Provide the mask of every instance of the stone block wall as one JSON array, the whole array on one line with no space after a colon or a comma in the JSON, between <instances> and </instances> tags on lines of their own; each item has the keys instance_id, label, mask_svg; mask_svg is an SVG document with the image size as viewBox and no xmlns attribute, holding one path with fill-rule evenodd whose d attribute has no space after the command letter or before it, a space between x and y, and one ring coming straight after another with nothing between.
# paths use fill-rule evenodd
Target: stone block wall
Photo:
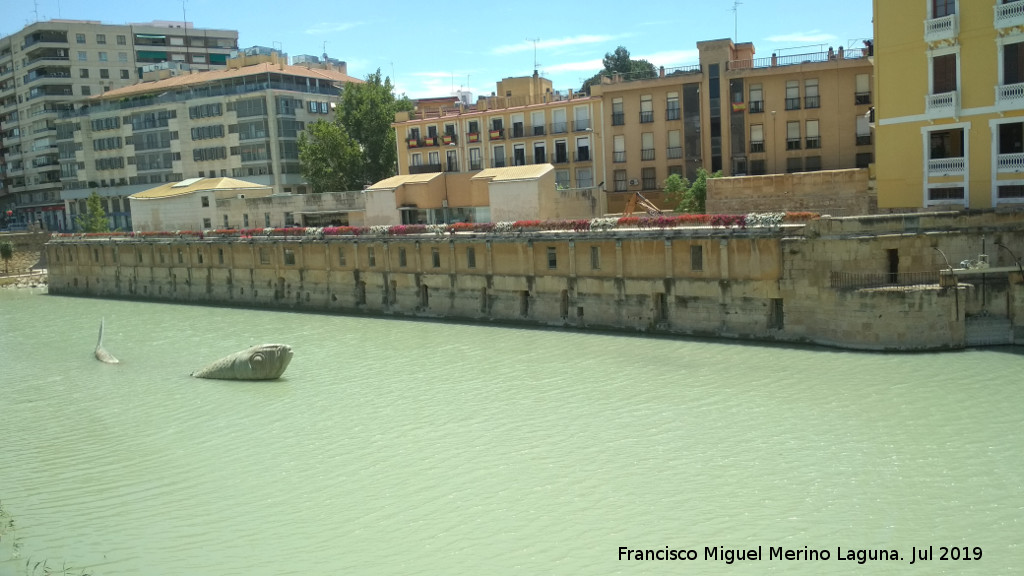
<instances>
[{"instance_id":1,"label":"stone block wall","mask_svg":"<svg viewBox=\"0 0 1024 576\"><path fill-rule=\"evenodd\" d=\"M848 169L758 176L746 176L708 179L706 211L710 214L744 214L754 212L814 212L836 216L845 216L871 213L868 169Z\"/></svg>"}]
</instances>

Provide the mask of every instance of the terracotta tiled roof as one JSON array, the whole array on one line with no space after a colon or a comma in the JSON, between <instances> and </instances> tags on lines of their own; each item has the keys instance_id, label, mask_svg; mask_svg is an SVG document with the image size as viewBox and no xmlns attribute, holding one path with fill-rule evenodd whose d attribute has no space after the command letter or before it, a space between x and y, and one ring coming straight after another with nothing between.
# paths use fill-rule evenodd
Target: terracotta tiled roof
<instances>
[{"instance_id":1,"label":"terracotta tiled roof","mask_svg":"<svg viewBox=\"0 0 1024 576\"><path fill-rule=\"evenodd\" d=\"M340 83L353 82L362 83L363 81L337 71L290 65L279 66L271 63L262 63L239 68L212 70L177 76L153 82L145 82L109 91L99 96L97 100L103 101L150 93L160 93L219 81L227 79L270 73L332 81Z\"/></svg>"}]
</instances>

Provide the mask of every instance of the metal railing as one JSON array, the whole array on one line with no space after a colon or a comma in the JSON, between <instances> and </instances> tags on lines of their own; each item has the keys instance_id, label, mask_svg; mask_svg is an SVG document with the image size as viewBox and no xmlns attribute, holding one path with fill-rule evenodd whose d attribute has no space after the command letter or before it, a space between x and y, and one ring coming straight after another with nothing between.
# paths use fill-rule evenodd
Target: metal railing
<instances>
[{"instance_id":1,"label":"metal railing","mask_svg":"<svg viewBox=\"0 0 1024 576\"><path fill-rule=\"evenodd\" d=\"M639 123L652 123L654 120L654 116L653 111L641 111L639 114Z\"/></svg>"},{"instance_id":2,"label":"metal railing","mask_svg":"<svg viewBox=\"0 0 1024 576\"><path fill-rule=\"evenodd\" d=\"M624 113L621 112L617 113L612 113L612 125L615 126L624 125Z\"/></svg>"},{"instance_id":3,"label":"metal railing","mask_svg":"<svg viewBox=\"0 0 1024 576\"><path fill-rule=\"evenodd\" d=\"M673 159L682 158L682 147L668 147L666 150L666 158Z\"/></svg>"},{"instance_id":4,"label":"metal railing","mask_svg":"<svg viewBox=\"0 0 1024 576\"><path fill-rule=\"evenodd\" d=\"M666 109L666 121L679 120L681 116L681 112L680 108L676 107L670 107Z\"/></svg>"},{"instance_id":5,"label":"metal railing","mask_svg":"<svg viewBox=\"0 0 1024 576\"><path fill-rule=\"evenodd\" d=\"M799 96L794 98L785 98L785 110L796 110L800 109L800 100Z\"/></svg>"},{"instance_id":6,"label":"metal railing","mask_svg":"<svg viewBox=\"0 0 1024 576\"><path fill-rule=\"evenodd\" d=\"M655 149L641 149L641 161L651 161L655 159Z\"/></svg>"},{"instance_id":7,"label":"metal railing","mask_svg":"<svg viewBox=\"0 0 1024 576\"><path fill-rule=\"evenodd\" d=\"M804 101L804 107L807 109L815 109L820 107L820 96L805 96Z\"/></svg>"},{"instance_id":8,"label":"metal railing","mask_svg":"<svg viewBox=\"0 0 1024 576\"><path fill-rule=\"evenodd\" d=\"M937 285L939 281L939 271L887 273L861 273L832 271L830 277L830 287L834 289L851 289L876 288L890 286L898 286Z\"/></svg>"},{"instance_id":9,"label":"metal railing","mask_svg":"<svg viewBox=\"0 0 1024 576\"><path fill-rule=\"evenodd\" d=\"M870 55L870 50L865 48L855 48L831 53L827 51L822 52L808 53L740 60L735 60L727 62L727 69L731 70L775 67L825 62L835 60L863 59Z\"/></svg>"},{"instance_id":10,"label":"metal railing","mask_svg":"<svg viewBox=\"0 0 1024 576\"><path fill-rule=\"evenodd\" d=\"M762 139L761 141L750 141L750 153L763 153L765 150L765 143Z\"/></svg>"},{"instance_id":11,"label":"metal railing","mask_svg":"<svg viewBox=\"0 0 1024 576\"><path fill-rule=\"evenodd\" d=\"M613 154L613 163L621 163L626 162L626 151L614 151Z\"/></svg>"}]
</instances>

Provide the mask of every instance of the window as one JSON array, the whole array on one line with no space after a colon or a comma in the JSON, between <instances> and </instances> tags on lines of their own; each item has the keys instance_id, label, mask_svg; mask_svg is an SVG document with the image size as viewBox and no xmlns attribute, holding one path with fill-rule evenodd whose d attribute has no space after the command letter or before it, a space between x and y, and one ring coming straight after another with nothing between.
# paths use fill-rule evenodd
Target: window
<instances>
[{"instance_id":1,"label":"window","mask_svg":"<svg viewBox=\"0 0 1024 576\"><path fill-rule=\"evenodd\" d=\"M616 170L613 172L614 188L614 192L624 192L628 190L627 179L627 174L626 170Z\"/></svg>"},{"instance_id":2,"label":"window","mask_svg":"<svg viewBox=\"0 0 1024 576\"><path fill-rule=\"evenodd\" d=\"M375 251L374 247L367 247L367 261L369 267L375 267L376 263L375 258Z\"/></svg>"},{"instance_id":3,"label":"window","mask_svg":"<svg viewBox=\"0 0 1024 576\"><path fill-rule=\"evenodd\" d=\"M868 153L856 153L855 166L858 168L868 168L873 161L873 153L868 152Z\"/></svg>"},{"instance_id":4,"label":"window","mask_svg":"<svg viewBox=\"0 0 1024 576\"><path fill-rule=\"evenodd\" d=\"M785 110L795 110L800 109L799 86L799 82L795 80L787 81L786 87Z\"/></svg>"},{"instance_id":5,"label":"window","mask_svg":"<svg viewBox=\"0 0 1024 576\"><path fill-rule=\"evenodd\" d=\"M590 160L589 145L589 137L578 137L576 144L577 148L576 161L584 162Z\"/></svg>"},{"instance_id":6,"label":"window","mask_svg":"<svg viewBox=\"0 0 1024 576\"><path fill-rule=\"evenodd\" d=\"M556 170L555 175L556 189L568 189L570 186L570 172L567 170Z\"/></svg>"},{"instance_id":7,"label":"window","mask_svg":"<svg viewBox=\"0 0 1024 576\"><path fill-rule=\"evenodd\" d=\"M821 156L808 156L805 160L805 171L817 171L821 169Z\"/></svg>"},{"instance_id":8,"label":"window","mask_svg":"<svg viewBox=\"0 0 1024 576\"><path fill-rule=\"evenodd\" d=\"M763 113L764 109L763 92L761 84L750 84L749 103L749 113Z\"/></svg>"},{"instance_id":9,"label":"window","mask_svg":"<svg viewBox=\"0 0 1024 576\"><path fill-rule=\"evenodd\" d=\"M818 91L818 79L807 79L805 82L805 92L804 94L805 108L810 109L815 109L820 107L820 99Z\"/></svg>"},{"instance_id":10,"label":"window","mask_svg":"<svg viewBox=\"0 0 1024 576\"><path fill-rule=\"evenodd\" d=\"M293 249L284 248L283 250L284 264L286 265L295 266L295 254Z\"/></svg>"},{"instance_id":11,"label":"window","mask_svg":"<svg viewBox=\"0 0 1024 576\"><path fill-rule=\"evenodd\" d=\"M107 53L105 52L100 52L98 53L99 59L99 61L104 62L108 61Z\"/></svg>"},{"instance_id":12,"label":"window","mask_svg":"<svg viewBox=\"0 0 1024 576\"><path fill-rule=\"evenodd\" d=\"M679 130L671 130L667 132L667 142L668 144L666 154L667 158L671 159L682 158L681 135Z\"/></svg>"},{"instance_id":13,"label":"window","mask_svg":"<svg viewBox=\"0 0 1024 576\"><path fill-rule=\"evenodd\" d=\"M346 266L346 260L345 251L344 247L339 247L338 252L338 262L339 266Z\"/></svg>"},{"instance_id":14,"label":"window","mask_svg":"<svg viewBox=\"0 0 1024 576\"><path fill-rule=\"evenodd\" d=\"M1008 44L1003 46L1003 54L1002 85L1010 85L1024 82L1024 42Z\"/></svg>"},{"instance_id":15,"label":"window","mask_svg":"<svg viewBox=\"0 0 1024 576\"><path fill-rule=\"evenodd\" d=\"M751 125L750 132L750 153L763 153L765 150L765 145L763 131L763 125L758 124L756 125Z\"/></svg>"},{"instance_id":16,"label":"window","mask_svg":"<svg viewBox=\"0 0 1024 576\"><path fill-rule=\"evenodd\" d=\"M126 63L128 62L128 58L127 53L123 52L119 52L118 55L118 62L122 63Z\"/></svg>"},{"instance_id":17,"label":"window","mask_svg":"<svg viewBox=\"0 0 1024 576\"><path fill-rule=\"evenodd\" d=\"M620 97L618 98L613 98L612 103L612 126L624 125L623 99Z\"/></svg>"},{"instance_id":18,"label":"window","mask_svg":"<svg viewBox=\"0 0 1024 576\"><path fill-rule=\"evenodd\" d=\"M546 151L546 146L545 142L535 142L534 145L534 164L543 164L547 162Z\"/></svg>"},{"instance_id":19,"label":"window","mask_svg":"<svg viewBox=\"0 0 1024 576\"><path fill-rule=\"evenodd\" d=\"M646 168L642 168L641 172L642 180L642 189L646 191L649 190L656 190L657 186L656 169L653 167L648 167Z\"/></svg>"},{"instance_id":20,"label":"window","mask_svg":"<svg viewBox=\"0 0 1024 576\"><path fill-rule=\"evenodd\" d=\"M472 269L476 268L475 247L470 246L466 248L467 268Z\"/></svg>"},{"instance_id":21,"label":"window","mask_svg":"<svg viewBox=\"0 0 1024 576\"><path fill-rule=\"evenodd\" d=\"M97 34L96 37L96 43L99 44L106 44L106 35L104 34Z\"/></svg>"},{"instance_id":22,"label":"window","mask_svg":"<svg viewBox=\"0 0 1024 576\"><path fill-rule=\"evenodd\" d=\"M787 123L787 150L798 150L801 148L800 123L799 121L791 121Z\"/></svg>"},{"instance_id":23,"label":"window","mask_svg":"<svg viewBox=\"0 0 1024 576\"><path fill-rule=\"evenodd\" d=\"M932 18L939 18L955 14L956 13L955 8L956 0L932 0Z\"/></svg>"},{"instance_id":24,"label":"window","mask_svg":"<svg viewBox=\"0 0 1024 576\"><path fill-rule=\"evenodd\" d=\"M109 70L107 69L100 69L100 78L103 79L109 79Z\"/></svg>"},{"instance_id":25,"label":"window","mask_svg":"<svg viewBox=\"0 0 1024 576\"><path fill-rule=\"evenodd\" d=\"M1013 185L1002 185L998 186L998 199L1003 200L1008 200L1012 199L1019 200L1024 199L1024 185L1015 184Z\"/></svg>"},{"instance_id":26,"label":"window","mask_svg":"<svg viewBox=\"0 0 1024 576\"><path fill-rule=\"evenodd\" d=\"M650 132L641 133L641 161L651 161L655 159L654 138L654 134Z\"/></svg>"},{"instance_id":27,"label":"window","mask_svg":"<svg viewBox=\"0 0 1024 576\"><path fill-rule=\"evenodd\" d=\"M545 116L544 111L535 111L531 113L531 121L532 135L536 136L545 135Z\"/></svg>"},{"instance_id":28,"label":"window","mask_svg":"<svg viewBox=\"0 0 1024 576\"><path fill-rule=\"evenodd\" d=\"M433 247L431 248L431 252L432 268L440 268L441 264L440 253L439 248Z\"/></svg>"},{"instance_id":29,"label":"window","mask_svg":"<svg viewBox=\"0 0 1024 576\"><path fill-rule=\"evenodd\" d=\"M481 152L480 148L470 148L469 152L470 154L470 170L481 170L483 166L482 165L482 161Z\"/></svg>"},{"instance_id":30,"label":"window","mask_svg":"<svg viewBox=\"0 0 1024 576\"><path fill-rule=\"evenodd\" d=\"M261 265L270 265L270 255L268 247L259 247L259 259Z\"/></svg>"},{"instance_id":31,"label":"window","mask_svg":"<svg viewBox=\"0 0 1024 576\"><path fill-rule=\"evenodd\" d=\"M869 121L864 115L858 115L856 118L856 145L871 145L871 134Z\"/></svg>"},{"instance_id":32,"label":"window","mask_svg":"<svg viewBox=\"0 0 1024 576\"><path fill-rule=\"evenodd\" d=\"M87 96L91 95L91 90L89 86L82 86L81 85L80 90L82 96Z\"/></svg>"},{"instance_id":33,"label":"window","mask_svg":"<svg viewBox=\"0 0 1024 576\"><path fill-rule=\"evenodd\" d=\"M940 94L957 91L957 56L955 53L932 57L932 94Z\"/></svg>"},{"instance_id":34,"label":"window","mask_svg":"<svg viewBox=\"0 0 1024 576\"><path fill-rule=\"evenodd\" d=\"M766 174L766 165L764 159L751 159L749 165L750 167L748 172L752 175L762 175Z\"/></svg>"},{"instance_id":35,"label":"window","mask_svg":"<svg viewBox=\"0 0 1024 576\"><path fill-rule=\"evenodd\" d=\"M557 269L557 249L554 247L548 247L546 252L547 256L548 269Z\"/></svg>"},{"instance_id":36,"label":"window","mask_svg":"<svg viewBox=\"0 0 1024 576\"><path fill-rule=\"evenodd\" d=\"M821 147L819 133L819 120L806 120L806 149L817 149Z\"/></svg>"},{"instance_id":37,"label":"window","mask_svg":"<svg viewBox=\"0 0 1024 576\"><path fill-rule=\"evenodd\" d=\"M204 207L210 207L209 196L203 195L205 196L201 196L201 206Z\"/></svg>"},{"instance_id":38,"label":"window","mask_svg":"<svg viewBox=\"0 0 1024 576\"><path fill-rule=\"evenodd\" d=\"M84 68L80 69L80 78L89 78L89 70Z\"/></svg>"},{"instance_id":39,"label":"window","mask_svg":"<svg viewBox=\"0 0 1024 576\"><path fill-rule=\"evenodd\" d=\"M117 35L116 38L116 43L119 45L126 45L126 36L124 35Z\"/></svg>"},{"instance_id":40,"label":"window","mask_svg":"<svg viewBox=\"0 0 1024 576\"><path fill-rule=\"evenodd\" d=\"M492 153L492 167L496 168L505 166L505 157L504 146L494 146Z\"/></svg>"},{"instance_id":41,"label":"window","mask_svg":"<svg viewBox=\"0 0 1024 576\"><path fill-rule=\"evenodd\" d=\"M86 61L87 59L87 53L84 51L78 51L77 53L77 57L78 61Z\"/></svg>"},{"instance_id":42,"label":"window","mask_svg":"<svg viewBox=\"0 0 1024 576\"><path fill-rule=\"evenodd\" d=\"M653 101L651 95L641 95L640 102L640 123L650 123L654 121L653 110Z\"/></svg>"},{"instance_id":43,"label":"window","mask_svg":"<svg viewBox=\"0 0 1024 576\"><path fill-rule=\"evenodd\" d=\"M243 214L243 227L248 229L249 225L249 215L247 214Z\"/></svg>"},{"instance_id":44,"label":"window","mask_svg":"<svg viewBox=\"0 0 1024 576\"><path fill-rule=\"evenodd\" d=\"M129 71L127 70L122 69L121 71L120 69L120 78L123 80L129 80L130 78Z\"/></svg>"},{"instance_id":45,"label":"window","mask_svg":"<svg viewBox=\"0 0 1024 576\"><path fill-rule=\"evenodd\" d=\"M586 167L576 169L576 180L578 188L589 188L593 186L593 178L591 168Z\"/></svg>"},{"instance_id":46,"label":"window","mask_svg":"<svg viewBox=\"0 0 1024 576\"><path fill-rule=\"evenodd\" d=\"M699 245L691 245L690 250L691 271L703 271L703 247Z\"/></svg>"},{"instance_id":47,"label":"window","mask_svg":"<svg viewBox=\"0 0 1024 576\"><path fill-rule=\"evenodd\" d=\"M80 44L84 44L86 41L86 37L84 33L77 33L76 36L76 43Z\"/></svg>"},{"instance_id":48,"label":"window","mask_svg":"<svg viewBox=\"0 0 1024 576\"><path fill-rule=\"evenodd\" d=\"M963 186L944 186L940 187L933 187L928 189L928 200L933 202L954 201L963 201L965 198L965 191Z\"/></svg>"},{"instance_id":49,"label":"window","mask_svg":"<svg viewBox=\"0 0 1024 576\"><path fill-rule=\"evenodd\" d=\"M626 162L625 139L625 135L615 135L613 138L613 162L618 163Z\"/></svg>"},{"instance_id":50,"label":"window","mask_svg":"<svg viewBox=\"0 0 1024 576\"><path fill-rule=\"evenodd\" d=\"M592 270L600 270L600 246L592 246L590 249L590 264Z\"/></svg>"},{"instance_id":51,"label":"window","mask_svg":"<svg viewBox=\"0 0 1024 576\"><path fill-rule=\"evenodd\" d=\"M790 173L801 172L803 169L803 159L800 157L791 157L787 159L787 172Z\"/></svg>"},{"instance_id":52,"label":"window","mask_svg":"<svg viewBox=\"0 0 1024 576\"><path fill-rule=\"evenodd\" d=\"M678 92L670 92L667 94L666 115L666 120L670 121L673 120L679 120L680 116L679 97Z\"/></svg>"},{"instance_id":53,"label":"window","mask_svg":"<svg viewBox=\"0 0 1024 576\"><path fill-rule=\"evenodd\" d=\"M871 104L871 97L869 83L869 74L858 74L855 78L855 105Z\"/></svg>"}]
</instances>

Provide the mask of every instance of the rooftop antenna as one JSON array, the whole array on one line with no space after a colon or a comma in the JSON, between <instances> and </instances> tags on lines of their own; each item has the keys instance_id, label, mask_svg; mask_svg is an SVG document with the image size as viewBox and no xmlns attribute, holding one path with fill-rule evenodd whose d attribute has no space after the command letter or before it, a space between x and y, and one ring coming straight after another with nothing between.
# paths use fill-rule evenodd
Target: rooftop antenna
<instances>
[{"instance_id":1,"label":"rooftop antenna","mask_svg":"<svg viewBox=\"0 0 1024 576\"><path fill-rule=\"evenodd\" d=\"M538 70L540 65L537 59L537 44L541 38L527 38L528 41L532 41L534 46L534 62L533 66L534 72Z\"/></svg>"},{"instance_id":2,"label":"rooftop antenna","mask_svg":"<svg viewBox=\"0 0 1024 576\"><path fill-rule=\"evenodd\" d=\"M186 54L185 65L187 70L191 73L188 33L186 10L186 0L182 0L183 20L183 31Z\"/></svg>"},{"instance_id":3,"label":"rooftop antenna","mask_svg":"<svg viewBox=\"0 0 1024 576\"><path fill-rule=\"evenodd\" d=\"M328 58L326 50L326 47L327 41L324 41L323 44L323 57L326 63L327 58Z\"/></svg>"},{"instance_id":4,"label":"rooftop antenna","mask_svg":"<svg viewBox=\"0 0 1024 576\"><path fill-rule=\"evenodd\" d=\"M38 8L38 1L34 0L33 5L33 10L35 18L36 23L37 22L39 21Z\"/></svg>"},{"instance_id":5,"label":"rooftop antenna","mask_svg":"<svg viewBox=\"0 0 1024 576\"><path fill-rule=\"evenodd\" d=\"M744 3L734 0L732 9L731 9L734 13L734 42L738 42L738 6Z\"/></svg>"}]
</instances>

